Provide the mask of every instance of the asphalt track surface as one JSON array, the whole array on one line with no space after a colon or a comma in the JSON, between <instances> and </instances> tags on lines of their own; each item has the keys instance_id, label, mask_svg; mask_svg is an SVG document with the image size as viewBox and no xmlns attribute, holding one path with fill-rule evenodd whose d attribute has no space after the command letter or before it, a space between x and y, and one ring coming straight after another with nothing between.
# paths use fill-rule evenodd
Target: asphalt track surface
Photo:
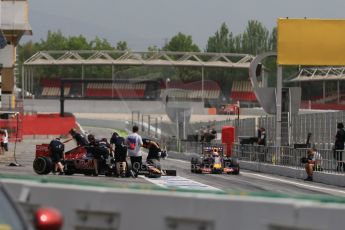
<instances>
[{"instance_id":1,"label":"asphalt track surface","mask_svg":"<svg viewBox=\"0 0 345 230\"><path fill-rule=\"evenodd\" d=\"M248 193L271 193L285 195L297 195L307 196L328 195L345 197L345 187L331 186L313 182L306 182L302 180L261 173L254 172L246 170L241 170L240 175L228 175L192 174L190 171L190 162L168 158L161 161L163 169L173 169L177 170L179 184L183 184L183 188L189 188L191 184L193 188L192 181L201 185L205 185L205 189L216 190L221 190L229 192ZM32 163L34 158L35 144L47 143L49 139L41 139L39 140L29 140L17 144L17 162L23 166L15 167L6 166L13 161L14 163L13 154L9 154L0 157L0 178L15 176L19 178L25 177L38 178L47 178L47 180L57 178L64 178L65 181L99 183L111 186L156 186L157 184L162 187L170 186L174 186L174 184L169 185L169 179L167 185L163 185L159 182L167 182L167 179L172 177L166 177L156 180L148 180L142 177L138 178L120 178L100 176L96 177L80 175L66 176L51 175L44 176L36 175L32 168ZM104 128L84 127L85 130L91 131L98 137L110 137L113 130L109 128ZM72 148L76 144L72 141L66 144L66 149ZM13 143L9 148L13 151Z\"/></svg>"}]
</instances>

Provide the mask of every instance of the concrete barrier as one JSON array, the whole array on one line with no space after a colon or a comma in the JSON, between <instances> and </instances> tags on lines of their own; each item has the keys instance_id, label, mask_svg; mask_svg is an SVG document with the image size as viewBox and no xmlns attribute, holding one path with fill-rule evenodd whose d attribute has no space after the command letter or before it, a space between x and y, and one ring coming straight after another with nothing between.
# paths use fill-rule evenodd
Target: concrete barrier
<instances>
[{"instance_id":1,"label":"concrete barrier","mask_svg":"<svg viewBox=\"0 0 345 230\"><path fill-rule=\"evenodd\" d=\"M240 167L243 169L247 169L253 171L262 172L271 174L278 175L295 178L299 179L303 179L307 177L306 172L305 170L301 169L297 169L292 167L267 164L263 163L255 162L240 161ZM313 179L314 182L317 182L332 185L341 186L345 186L345 179L344 174L335 174L320 172L314 172Z\"/></svg>"},{"instance_id":2,"label":"concrete barrier","mask_svg":"<svg viewBox=\"0 0 345 230\"><path fill-rule=\"evenodd\" d=\"M188 192L122 189L84 187L69 185L47 184L9 180L2 180L12 197L22 205L26 211L31 214L35 208L42 205L56 207L63 213L65 222L64 229L96 229L100 230L121 229L175 229L203 229L207 230L236 229L255 229L259 230L274 229L342 229L345 224L343 216L345 212L345 204L315 201L304 201L288 198L276 198L241 196L237 196L225 194Z\"/></svg>"}]
</instances>

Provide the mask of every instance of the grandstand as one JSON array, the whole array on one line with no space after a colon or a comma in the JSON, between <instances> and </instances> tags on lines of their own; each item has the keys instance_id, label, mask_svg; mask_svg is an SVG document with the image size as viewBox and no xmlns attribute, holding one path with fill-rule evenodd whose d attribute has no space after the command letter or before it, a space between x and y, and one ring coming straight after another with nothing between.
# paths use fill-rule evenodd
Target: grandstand
<instances>
[{"instance_id":1,"label":"grandstand","mask_svg":"<svg viewBox=\"0 0 345 230\"><path fill-rule=\"evenodd\" d=\"M159 83L155 81L142 81L120 80L116 80L112 83L93 83L91 82L83 84L81 83L64 83L64 93L65 97L105 98L122 99L157 99L159 88ZM41 98L55 98L60 96L60 88L61 80L56 78L47 78L41 80L41 92L39 96ZM82 89L84 86L84 90Z\"/></svg>"},{"instance_id":2,"label":"grandstand","mask_svg":"<svg viewBox=\"0 0 345 230\"><path fill-rule=\"evenodd\" d=\"M42 79L41 82L42 89L41 96L44 97L56 97L60 96L60 79ZM71 86L71 84L66 84L64 88L64 95L67 96L70 94Z\"/></svg>"},{"instance_id":3,"label":"grandstand","mask_svg":"<svg viewBox=\"0 0 345 230\"><path fill-rule=\"evenodd\" d=\"M302 89L302 99L301 108L317 109L324 110L345 110L345 91L342 90L344 86L345 74L344 76L345 67L306 67L300 69L297 75L293 78L287 81L288 82L298 84Z\"/></svg>"},{"instance_id":4,"label":"grandstand","mask_svg":"<svg viewBox=\"0 0 345 230\"><path fill-rule=\"evenodd\" d=\"M161 83L161 95L165 94L165 90L169 89L170 90L169 95L170 98L182 99L193 100L201 100L202 98L209 100L217 100L219 99L221 94L221 90L217 82L209 80L205 80L204 83L204 90L202 90L202 82L200 81L189 82L175 81L171 81L167 86L165 83ZM171 91L171 89L180 89L175 91ZM202 96L203 92L204 93L204 97Z\"/></svg>"},{"instance_id":5,"label":"grandstand","mask_svg":"<svg viewBox=\"0 0 345 230\"><path fill-rule=\"evenodd\" d=\"M117 83L110 84L112 83L89 83L87 84L85 96L88 97L103 97L120 98L135 99L133 98L141 99L145 98L145 94L146 88L147 83L121 83L115 82Z\"/></svg>"},{"instance_id":6,"label":"grandstand","mask_svg":"<svg viewBox=\"0 0 345 230\"><path fill-rule=\"evenodd\" d=\"M252 88L251 82L249 81L234 81L232 87L230 95L230 98L234 101L255 102L257 101L257 100Z\"/></svg>"},{"instance_id":7,"label":"grandstand","mask_svg":"<svg viewBox=\"0 0 345 230\"><path fill-rule=\"evenodd\" d=\"M168 85L166 81L156 81L120 80L116 80L112 83L110 82L98 83L100 82L76 83L66 83L64 86L64 93L65 97L74 97L96 98L129 99L147 99L156 100L160 98L164 95L166 90L169 90L169 98L173 99L182 100L200 101L203 98L212 104L219 102L222 98L223 93L220 86L216 81L208 80L204 80L204 86L202 86L202 81L190 81L186 82L180 81L171 81ZM236 101L252 103L257 102L250 81L234 81L232 85L231 92L229 96L231 101ZM55 98L60 96L60 86L61 80L57 78L45 78L40 81L42 87L40 98ZM81 90L83 86L85 90Z\"/></svg>"}]
</instances>

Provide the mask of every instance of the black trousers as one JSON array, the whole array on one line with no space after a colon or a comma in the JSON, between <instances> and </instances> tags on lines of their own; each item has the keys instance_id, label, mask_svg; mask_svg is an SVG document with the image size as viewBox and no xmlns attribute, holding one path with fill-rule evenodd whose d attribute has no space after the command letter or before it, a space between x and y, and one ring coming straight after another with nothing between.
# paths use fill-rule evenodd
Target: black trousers
<instances>
[{"instance_id":1,"label":"black trousers","mask_svg":"<svg viewBox=\"0 0 345 230\"><path fill-rule=\"evenodd\" d=\"M132 166L133 171L136 173L138 173L138 172L142 167L142 156L131 156L130 158Z\"/></svg>"}]
</instances>

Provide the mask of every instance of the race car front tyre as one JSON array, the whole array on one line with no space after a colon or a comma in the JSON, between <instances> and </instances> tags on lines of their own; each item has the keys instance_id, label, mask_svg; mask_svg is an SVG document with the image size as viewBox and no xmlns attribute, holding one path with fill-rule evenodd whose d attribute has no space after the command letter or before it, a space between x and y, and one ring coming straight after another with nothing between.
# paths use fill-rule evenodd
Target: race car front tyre
<instances>
[{"instance_id":1,"label":"race car front tyre","mask_svg":"<svg viewBox=\"0 0 345 230\"><path fill-rule=\"evenodd\" d=\"M51 159L47 157L39 157L35 159L33 163L33 168L36 173L40 175L43 175L48 174L52 171L53 165Z\"/></svg>"},{"instance_id":2,"label":"race car front tyre","mask_svg":"<svg viewBox=\"0 0 345 230\"><path fill-rule=\"evenodd\" d=\"M194 173L200 173L202 172L200 168L201 168L201 166L202 162L200 158L193 157L191 160L191 172Z\"/></svg>"},{"instance_id":3,"label":"race car front tyre","mask_svg":"<svg viewBox=\"0 0 345 230\"><path fill-rule=\"evenodd\" d=\"M191 172L194 173L197 171L195 169L196 165L195 167L196 159L195 157L192 157L191 162Z\"/></svg>"},{"instance_id":4,"label":"race car front tyre","mask_svg":"<svg viewBox=\"0 0 345 230\"><path fill-rule=\"evenodd\" d=\"M240 168L239 165L233 173L234 175L238 175L240 172Z\"/></svg>"}]
</instances>

